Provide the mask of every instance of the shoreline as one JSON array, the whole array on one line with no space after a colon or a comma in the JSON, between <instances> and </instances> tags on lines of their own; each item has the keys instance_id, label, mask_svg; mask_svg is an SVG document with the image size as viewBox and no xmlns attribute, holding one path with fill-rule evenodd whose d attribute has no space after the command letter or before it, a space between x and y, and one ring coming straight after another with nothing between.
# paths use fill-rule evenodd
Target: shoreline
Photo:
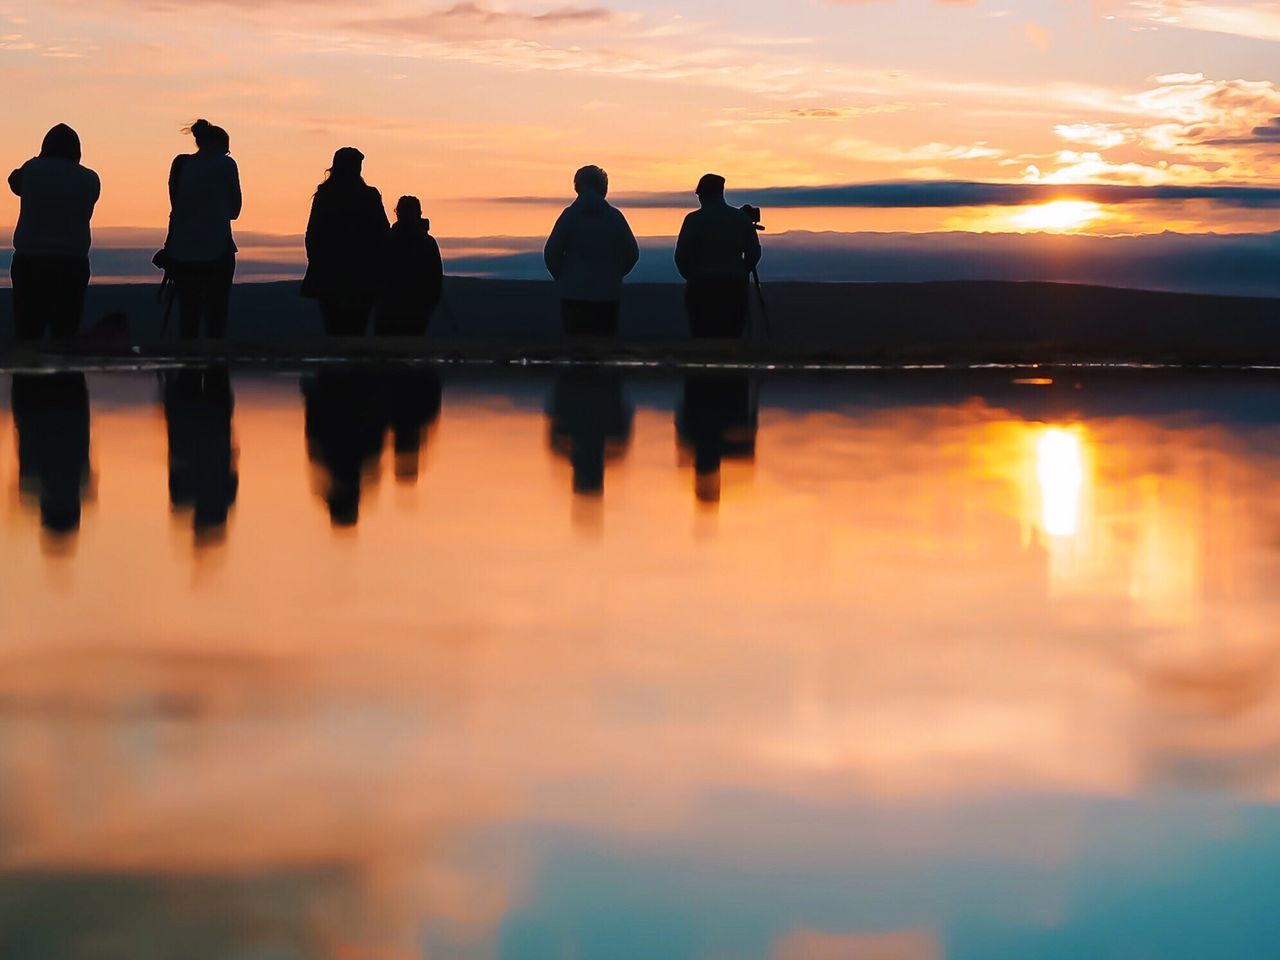
<instances>
[{"instance_id":1,"label":"shoreline","mask_svg":"<svg viewBox=\"0 0 1280 960\"><path fill-rule=\"evenodd\" d=\"M316 304L299 296L297 281L237 284L233 289L229 338L221 343L177 343L174 317L165 336L154 284L99 284L90 287L85 314L85 336L54 351L16 350L12 340L10 291L0 291L0 359L35 355L132 360L232 358L277 361L315 359L429 359L472 362L564 362L572 360L644 364L729 364L894 368L923 364L963 367L986 364L1124 364L1258 366L1280 363L1280 299L1179 294L1044 282L947 281L911 283L767 283L767 328L758 303L753 303L752 329L743 341L691 341L687 336L681 286L674 284L631 284L624 291L620 338L607 344L575 342L560 335L557 293L552 282L450 277L427 338L332 340L322 337ZM116 330L103 330L102 319L114 313Z\"/></svg>"}]
</instances>

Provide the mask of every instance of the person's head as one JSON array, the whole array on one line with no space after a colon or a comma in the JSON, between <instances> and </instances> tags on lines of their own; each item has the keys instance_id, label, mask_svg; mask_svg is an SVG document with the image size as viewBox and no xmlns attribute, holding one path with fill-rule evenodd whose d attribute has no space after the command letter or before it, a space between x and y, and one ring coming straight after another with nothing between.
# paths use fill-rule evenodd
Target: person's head
<instances>
[{"instance_id":1,"label":"person's head","mask_svg":"<svg viewBox=\"0 0 1280 960\"><path fill-rule=\"evenodd\" d=\"M362 178L362 170L364 155L355 147L342 147L335 152L331 166L327 172L328 180L358 180Z\"/></svg>"},{"instance_id":2,"label":"person's head","mask_svg":"<svg viewBox=\"0 0 1280 960\"><path fill-rule=\"evenodd\" d=\"M419 198L412 196L401 196L398 201L395 208L396 217L398 222L416 223L422 220L422 208Z\"/></svg>"},{"instance_id":3,"label":"person's head","mask_svg":"<svg viewBox=\"0 0 1280 960\"><path fill-rule=\"evenodd\" d=\"M205 119L199 119L184 130L193 136L198 150L224 155L230 153L229 135L225 129L212 124Z\"/></svg>"},{"instance_id":4,"label":"person's head","mask_svg":"<svg viewBox=\"0 0 1280 960\"><path fill-rule=\"evenodd\" d=\"M59 123L48 131L42 143L40 154L41 158L54 158L67 160L78 163L81 158L81 142L77 133L68 125Z\"/></svg>"},{"instance_id":5,"label":"person's head","mask_svg":"<svg viewBox=\"0 0 1280 960\"><path fill-rule=\"evenodd\" d=\"M574 177L574 187L577 195L593 194L603 198L607 196L608 190L608 173L600 167L595 165L588 165L577 170Z\"/></svg>"},{"instance_id":6,"label":"person's head","mask_svg":"<svg viewBox=\"0 0 1280 960\"><path fill-rule=\"evenodd\" d=\"M699 181L695 192L703 205L724 201L726 180L720 175L707 173Z\"/></svg>"}]
</instances>

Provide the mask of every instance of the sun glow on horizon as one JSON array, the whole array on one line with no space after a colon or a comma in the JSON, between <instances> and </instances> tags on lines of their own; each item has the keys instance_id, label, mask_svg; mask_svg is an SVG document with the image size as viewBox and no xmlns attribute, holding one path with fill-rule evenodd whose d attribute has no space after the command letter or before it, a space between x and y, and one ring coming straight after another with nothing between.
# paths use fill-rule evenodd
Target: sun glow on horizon
<instances>
[{"instance_id":1,"label":"sun glow on horizon","mask_svg":"<svg viewBox=\"0 0 1280 960\"><path fill-rule=\"evenodd\" d=\"M1025 208L1011 217L1011 222L1020 229L1051 232L1070 232L1081 229L1092 224L1105 216L1104 208L1099 204L1091 201L1060 200Z\"/></svg>"}]
</instances>

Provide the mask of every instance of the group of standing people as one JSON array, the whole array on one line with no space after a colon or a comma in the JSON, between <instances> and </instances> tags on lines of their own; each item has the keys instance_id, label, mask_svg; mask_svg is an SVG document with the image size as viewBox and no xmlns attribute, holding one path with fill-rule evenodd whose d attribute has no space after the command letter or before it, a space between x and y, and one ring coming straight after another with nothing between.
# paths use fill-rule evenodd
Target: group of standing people
<instances>
[{"instance_id":1,"label":"group of standing people","mask_svg":"<svg viewBox=\"0 0 1280 960\"><path fill-rule=\"evenodd\" d=\"M305 237L307 268L301 294L317 300L327 336L364 336L372 322L375 334L391 336L422 336L443 294L443 263L418 197L400 197L394 225L387 217L380 192L363 180L363 154L352 146L338 149L325 179L315 190ZM11 271L16 331L19 340L72 337L79 332L89 278L90 221L102 190L98 175L81 163L80 137L61 123L47 133L39 154L11 174L8 185L21 200ZM225 338L237 251L232 228L244 205L239 175L227 131L200 118L188 128L197 150L174 158L169 175L170 218L165 244L153 260L171 282L183 339ZM575 200L558 218L544 248L545 266L559 287L564 333L577 337L613 337L618 333L623 282L639 262L639 245L624 215L607 200L609 177L599 166L586 166L574 175ZM725 178L709 173L697 185L700 208L685 218L675 250L675 263L686 283L685 300L693 337L736 338L744 334L749 316L749 279L762 255L755 223L725 200Z\"/></svg>"}]
</instances>

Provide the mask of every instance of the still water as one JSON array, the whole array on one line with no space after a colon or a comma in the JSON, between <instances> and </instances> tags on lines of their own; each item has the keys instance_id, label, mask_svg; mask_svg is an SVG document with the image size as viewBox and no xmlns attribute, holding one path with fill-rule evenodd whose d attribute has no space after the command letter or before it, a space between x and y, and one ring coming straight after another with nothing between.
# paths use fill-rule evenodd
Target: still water
<instances>
[{"instance_id":1,"label":"still water","mask_svg":"<svg viewBox=\"0 0 1280 960\"><path fill-rule=\"evenodd\" d=\"M776 958L780 960L1020 960L1027 958L1255 958L1280 950L1280 590L1280 380L1263 375L1087 374L737 375L328 368L308 373L218 370L0 376L0 958L397 959L406 958Z\"/></svg>"}]
</instances>

